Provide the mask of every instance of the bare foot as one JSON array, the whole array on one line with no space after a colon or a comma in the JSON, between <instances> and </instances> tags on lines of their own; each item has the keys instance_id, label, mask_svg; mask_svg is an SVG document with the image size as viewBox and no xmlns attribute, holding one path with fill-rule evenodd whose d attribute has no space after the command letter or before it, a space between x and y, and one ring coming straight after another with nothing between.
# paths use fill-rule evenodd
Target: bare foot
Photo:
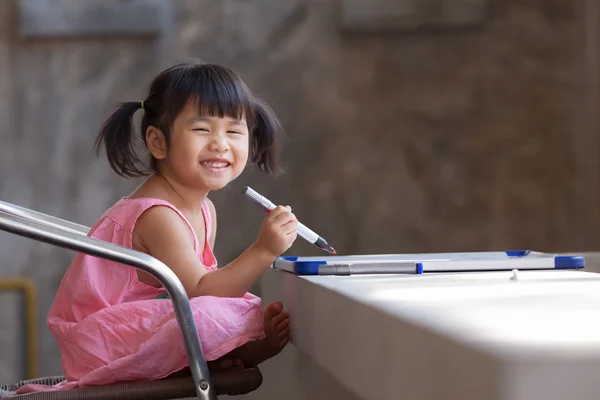
<instances>
[{"instance_id":1,"label":"bare foot","mask_svg":"<svg viewBox=\"0 0 600 400\"><path fill-rule=\"evenodd\" d=\"M280 352L288 344L290 337L289 316L287 312L283 311L283 305L279 302L274 302L267 306L264 312L264 320L263 329L266 335L265 341L269 351L273 354L269 356L272 357Z\"/></svg>"},{"instance_id":2,"label":"bare foot","mask_svg":"<svg viewBox=\"0 0 600 400\"><path fill-rule=\"evenodd\" d=\"M210 371L213 372L224 371L239 370L244 369L244 364L242 360L226 356L223 356L222 358L207 363Z\"/></svg>"},{"instance_id":3,"label":"bare foot","mask_svg":"<svg viewBox=\"0 0 600 400\"><path fill-rule=\"evenodd\" d=\"M276 355L282 351L285 346L289 343L290 337L289 316L287 312L283 311L283 305L279 302L275 302L268 305L264 311L264 318L263 327L266 337L261 340L247 343L228 355L236 359L241 359L246 367L255 366Z\"/></svg>"},{"instance_id":4,"label":"bare foot","mask_svg":"<svg viewBox=\"0 0 600 400\"><path fill-rule=\"evenodd\" d=\"M242 360L230 357L226 355L216 360L207 362L210 373L231 371L244 369L244 364ZM182 377L186 377L191 376L191 371L189 366L175 372L164 379Z\"/></svg>"}]
</instances>

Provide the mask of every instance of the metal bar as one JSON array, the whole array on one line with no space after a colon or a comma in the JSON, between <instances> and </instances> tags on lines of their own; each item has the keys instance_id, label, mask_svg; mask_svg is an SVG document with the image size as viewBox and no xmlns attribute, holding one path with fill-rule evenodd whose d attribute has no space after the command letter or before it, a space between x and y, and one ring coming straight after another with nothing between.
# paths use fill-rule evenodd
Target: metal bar
<instances>
[{"instance_id":1,"label":"metal bar","mask_svg":"<svg viewBox=\"0 0 600 400\"><path fill-rule=\"evenodd\" d=\"M23 217L31 220L35 222L42 223L49 226L58 228L72 232L85 235L89 232L90 228L86 226L69 221L56 217L36 211L32 210L9 203L0 200L0 211L3 212Z\"/></svg>"},{"instance_id":2,"label":"metal bar","mask_svg":"<svg viewBox=\"0 0 600 400\"><path fill-rule=\"evenodd\" d=\"M217 400L216 391L209 382L210 377L208 368L203 356L201 346L189 301L183 286L173 271L160 261L144 253L103 241L85 236L80 233L74 233L69 230L52 227L39 222L33 221L21 216L0 212L0 229L18 235L60 247L110 260L129 265L147 272L156 278L166 289L174 305L174 311L182 333L185 346L188 354L190 369L195 382L196 390L199 399L206 400Z\"/></svg>"}]
</instances>

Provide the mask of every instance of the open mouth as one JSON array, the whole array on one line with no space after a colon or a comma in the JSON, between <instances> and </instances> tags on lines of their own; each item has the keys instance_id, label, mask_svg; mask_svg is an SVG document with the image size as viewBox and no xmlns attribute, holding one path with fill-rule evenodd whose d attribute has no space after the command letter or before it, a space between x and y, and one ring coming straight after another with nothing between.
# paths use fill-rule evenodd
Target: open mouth
<instances>
[{"instance_id":1,"label":"open mouth","mask_svg":"<svg viewBox=\"0 0 600 400\"><path fill-rule=\"evenodd\" d=\"M200 164L211 169L218 170L220 170L228 168L231 164L229 162L223 161L219 161L207 160L205 161L201 161Z\"/></svg>"}]
</instances>

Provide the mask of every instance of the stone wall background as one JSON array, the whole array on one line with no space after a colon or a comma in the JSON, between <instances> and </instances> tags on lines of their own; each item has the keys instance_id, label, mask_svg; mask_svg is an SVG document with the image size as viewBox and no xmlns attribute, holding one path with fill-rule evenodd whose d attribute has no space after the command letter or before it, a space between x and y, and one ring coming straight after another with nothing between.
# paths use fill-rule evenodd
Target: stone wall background
<instances>
[{"instance_id":1,"label":"stone wall background","mask_svg":"<svg viewBox=\"0 0 600 400\"><path fill-rule=\"evenodd\" d=\"M254 241L264 214L240 195L241 188L248 184L278 203L291 204L301 220L323 236L342 253L470 251L532 248L552 252L597 250L600 237L598 141L598 7L593 0L562 1L506 0L370 0L367 14L363 2L348 0L113 0L81 2L72 0L1 0L0 13L0 199L89 225L107 208L140 183L115 177L104 158L97 159L92 147L98 129L117 101L142 99L150 79L163 67L191 56L229 65L239 71L253 90L275 108L288 132L282 156L287 173L275 179L250 170L225 190L212 196L220 216L216 252L221 264L227 263ZM44 318L73 253L1 233L0 238L0 278L27 276L37 285L39 374L60 374L60 356ZM0 294L0 381L24 379L23 343L15 294ZM289 253L305 255L319 253L300 239ZM95 7L106 7L108 14L99 13ZM148 18L128 18L140 12Z\"/></svg>"}]
</instances>

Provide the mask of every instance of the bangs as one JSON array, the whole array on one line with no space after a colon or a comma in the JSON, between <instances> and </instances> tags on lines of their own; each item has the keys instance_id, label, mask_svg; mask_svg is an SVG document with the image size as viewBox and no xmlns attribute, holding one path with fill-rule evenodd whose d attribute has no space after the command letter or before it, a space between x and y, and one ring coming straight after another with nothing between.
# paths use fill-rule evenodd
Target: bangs
<instances>
[{"instance_id":1,"label":"bangs","mask_svg":"<svg viewBox=\"0 0 600 400\"><path fill-rule=\"evenodd\" d=\"M228 117L239 120L245 118L250 128L254 119L251 93L245 84L230 69L210 64L195 64L178 70L166 94L164 104L166 108L163 114L165 120L161 121L165 128L172 126L176 118L189 101L193 102L201 116Z\"/></svg>"}]
</instances>

